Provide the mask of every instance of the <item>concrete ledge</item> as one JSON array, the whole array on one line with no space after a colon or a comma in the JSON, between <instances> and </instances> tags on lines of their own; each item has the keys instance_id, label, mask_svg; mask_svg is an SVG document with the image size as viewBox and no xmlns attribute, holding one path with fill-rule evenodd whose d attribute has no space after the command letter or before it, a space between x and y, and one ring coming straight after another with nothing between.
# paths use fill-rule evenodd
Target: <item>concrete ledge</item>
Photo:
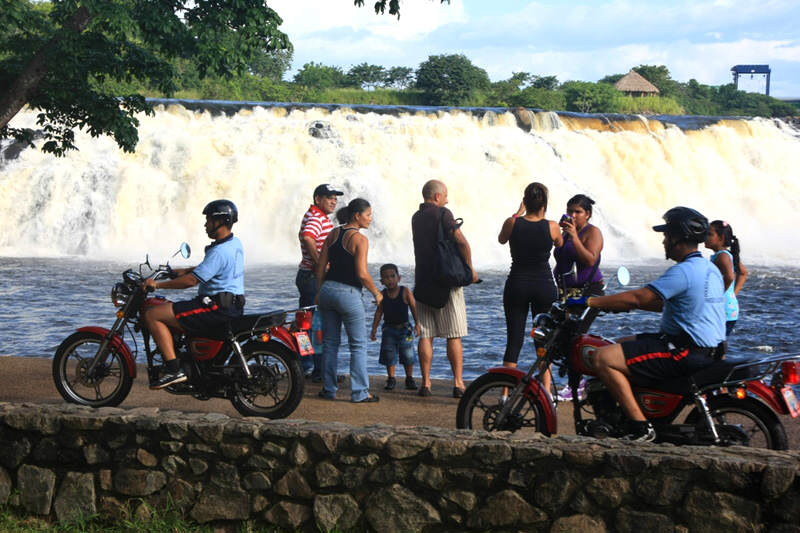
<instances>
[{"instance_id":1,"label":"concrete ledge","mask_svg":"<svg viewBox=\"0 0 800 533\"><path fill-rule=\"evenodd\" d=\"M68 521L79 515L97 513L114 518L131 516L143 502L160 509L170 503L195 522L246 521L274 524L290 530L449 531L457 530L596 531L795 531L800 504L799 453L735 448L722 449L629 443L574 437L520 439L514 436L421 427L353 426L295 420L239 419L217 414L191 414L147 408L129 410L0 403L0 503L22 508L26 512Z\"/></svg>"}]
</instances>

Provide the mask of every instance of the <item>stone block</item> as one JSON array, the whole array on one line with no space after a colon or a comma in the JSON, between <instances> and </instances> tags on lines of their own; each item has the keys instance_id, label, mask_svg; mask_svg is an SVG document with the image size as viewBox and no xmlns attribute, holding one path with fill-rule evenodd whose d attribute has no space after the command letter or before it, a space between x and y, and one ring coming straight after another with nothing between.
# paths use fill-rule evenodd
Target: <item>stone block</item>
<instances>
[{"instance_id":1,"label":"stone block","mask_svg":"<svg viewBox=\"0 0 800 533\"><path fill-rule=\"evenodd\" d=\"M189 514L192 519L200 523L204 523L216 520L244 520L249 518L251 506L250 497L246 492L228 490L212 486L202 492Z\"/></svg>"},{"instance_id":2,"label":"stone block","mask_svg":"<svg viewBox=\"0 0 800 533\"><path fill-rule=\"evenodd\" d=\"M277 494L294 498L305 499L311 499L315 496L308 483L302 473L297 469L292 469L274 484L274 489Z\"/></svg>"},{"instance_id":3,"label":"stone block","mask_svg":"<svg viewBox=\"0 0 800 533\"><path fill-rule=\"evenodd\" d=\"M690 531L751 531L755 525L760 523L761 517L761 509L758 503L732 494L721 492L711 492L699 489L693 489L686 497L683 509ZM712 508L714 512L709 512Z\"/></svg>"},{"instance_id":4,"label":"stone block","mask_svg":"<svg viewBox=\"0 0 800 533\"><path fill-rule=\"evenodd\" d=\"M643 476L639 478L635 490L636 494L646 501L663 506L670 507L675 505L682 501L686 492L686 489L690 482L689 473L665 471L651 476Z\"/></svg>"},{"instance_id":5,"label":"stone block","mask_svg":"<svg viewBox=\"0 0 800 533\"><path fill-rule=\"evenodd\" d=\"M318 487L323 488L328 488L337 486L341 480L341 472L334 465L327 461L318 464L315 469L315 475Z\"/></svg>"},{"instance_id":6,"label":"stone block","mask_svg":"<svg viewBox=\"0 0 800 533\"><path fill-rule=\"evenodd\" d=\"M550 533L570 533L574 532L589 533L605 533L607 529L602 518L589 516L587 515L579 514L566 517L561 517L555 520L551 526Z\"/></svg>"},{"instance_id":7,"label":"stone block","mask_svg":"<svg viewBox=\"0 0 800 533\"><path fill-rule=\"evenodd\" d=\"M54 508L59 522L67 522L82 518L87 518L97 513L95 492L94 477L91 473L68 472L61 484L55 499Z\"/></svg>"},{"instance_id":8,"label":"stone block","mask_svg":"<svg viewBox=\"0 0 800 533\"><path fill-rule=\"evenodd\" d=\"M426 487L436 490L442 489L445 484L445 480L443 472L441 468L422 463L413 471L413 477L417 482Z\"/></svg>"},{"instance_id":9,"label":"stone block","mask_svg":"<svg viewBox=\"0 0 800 533\"><path fill-rule=\"evenodd\" d=\"M159 444L160 449L165 452L170 453L176 453L180 451L184 447L184 443L177 441L161 441Z\"/></svg>"},{"instance_id":10,"label":"stone block","mask_svg":"<svg viewBox=\"0 0 800 533\"><path fill-rule=\"evenodd\" d=\"M393 484L389 487L379 489L369 497L365 506L365 515L368 523L376 531L413 532L422 531L425 527L441 523L440 513L428 502L419 498L409 490L397 484Z\"/></svg>"},{"instance_id":11,"label":"stone block","mask_svg":"<svg viewBox=\"0 0 800 533\"><path fill-rule=\"evenodd\" d=\"M266 473L262 472L252 472L244 475L243 482L244 488L248 490L267 490L271 488L272 484L270 479Z\"/></svg>"},{"instance_id":12,"label":"stone block","mask_svg":"<svg viewBox=\"0 0 800 533\"><path fill-rule=\"evenodd\" d=\"M166 477L164 473L160 471L133 469L120 469L114 477L114 489L121 494L132 496L146 496L154 493L162 488L166 485Z\"/></svg>"},{"instance_id":13,"label":"stone block","mask_svg":"<svg viewBox=\"0 0 800 533\"><path fill-rule=\"evenodd\" d=\"M290 530L297 530L312 518L312 511L309 506L291 502L282 501L277 504L267 511L264 516L268 521Z\"/></svg>"},{"instance_id":14,"label":"stone block","mask_svg":"<svg viewBox=\"0 0 800 533\"><path fill-rule=\"evenodd\" d=\"M224 432L224 427L222 424L214 423L208 423L206 424L194 424L191 426L191 430L202 439L205 443L214 445L219 444L222 440Z\"/></svg>"},{"instance_id":15,"label":"stone block","mask_svg":"<svg viewBox=\"0 0 800 533\"><path fill-rule=\"evenodd\" d=\"M650 512L637 511L626 507L621 507L616 515L616 530L620 533L637 533L643 531L650 533L671 533L675 532L675 526L672 519L668 516L662 514Z\"/></svg>"},{"instance_id":16,"label":"stone block","mask_svg":"<svg viewBox=\"0 0 800 533\"><path fill-rule=\"evenodd\" d=\"M560 470L538 476L534 488L534 499L537 505L543 508L548 512L553 513L568 503L572 498L574 493L581 484L580 475L576 472L564 470Z\"/></svg>"},{"instance_id":17,"label":"stone block","mask_svg":"<svg viewBox=\"0 0 800 533\"><path fill-rule=\"evenodd\" d=\"M357 503L353 497L347 494L331 494L329 495L319 495L314 499L313 512L316 524L324 531L336 530L341 531L350 531L355 527L361 517L361 511Z\"/></svg>"},{"instance_id":18,"label":"stone block","mask_svg":"<svg viewBox=\"0 0 800 533\"><path fill-rule=\"evenodd\" d=\"M41 515L48 515L50 511L56 480L56 474L50 470L30 465L22 465L17 471L17 477L18 487L20 491L22 505L27 511Z\"/></svg>"},{"instance_id":19,"label":"stone block","mask_svg":"<svg viewBox=\"0 0 800 533\"><path fill-rule=\"evenodd\" d=\"M231 460L236 460L248 456L252 451L252 447L245 443L226 443L222 442L219 446L223 456Z\"/></svg>"},{"instance_id":20,"label":"stone block","mask_svg":"<svg viewBox=\"0 0 800 533\"><path fill-rule=\"evenodd\" d=\"M477 498L475 494L465 490L451 489L444 492L443 497L465 511L470 511L476 506Z\"/></svg>"},{"instance_id":21,"label":"stone block","mask_svg":"<svg viewBox=\"0 0 800 533\"><path fill-rule=\"evenodd\" d=\"M585 488L586 492L601 508L614 509L620 505L630 492L630 483L628 479L622 478L596 478L591 480Z\"/></svg>"},{"instance_id":22,"label":"stone block","mask_svg":"<svg viewBox=\"0 0 800 533\"><path fill-rule=\"evenodd\" d=\"M157 466L158 460L155 456L143 448L139 448L136 452L137 461L143 466L151 468Z\"/></svg>"},{"instance_id":23,"label":"stone block","mask_svg":"<svg viewBox=\"0 0 800 533\"><path fill-rule=\"evenodd\" d=\"M0 444L0 465L4 466L12 470L16 469L28 456L31 452L32 448L30 441L23 437L13 441Z\"/></svg>"},{"instance_id":24,"label":"stone block","mask_svg":"<svg viewBox=\"0 0 800 533\"><path fill-rule=\"evenodd\" d=\"M534 529L530 527L548 520L547 513L525 501L520 494L513 490L507 489L489 497L476 514L472 515L468 524L470 527L495 528L513 527L520 529Z\"/></svg>"},{"instance_id":25,"label":"stone block","mask_svg":"<svg viewBox=\"0 0 800 533\"><path fill-rule=\"evenodd\" d=\"M220 462L214 465L210 479L211 483L225 489L236 490L241 490L240 481L238 471L235 466L229 463Z\"/></svg>"},{"instance_id":26,"label":"stone block","mask_svg":"<svg viewBox=\"0 0 800 533\"><path fill-rule=\"evenodd\" d=\"M768 465L764 470L761 485L762 494L768 499L774 499L780 496L786 492L795 480L797 468L796 464L776 464Z\"/></svg>"},{"instance_id":27,"label":"stone block","mask_svg":"<svg viewBox=\"0 0 800 533\"><path fill-rule=\"evenodd\" d=\"M190 458L188 462L190 468L194 474L194 475L199 476L203 474L208 470L209 466L207 462L201 459L195 458Z\"/></svg>"},{"instance_id":28,"label":"stone block","mask_svg":"<svg viewBox=\"0 0 800 533\"><path fill-rule=\"evenodd\" d=\"M6 504L8 500L11 493L12 484L11 479L8 473L4 468L0 467L0 507Z\"/></svg>"},{"instance_id":29,"label":"stone block","mask_svg":"<svg viewBox=\"0 0 800 533\"><path fill-rule=\"evenodd\" d=\"M96 442L83 447L83 453L84 459L88 465L96 465L108 463L111 458L111 454L98 444Z\"/></svg>"},{"instance_id":30,"label":"stone block","mask_svg":"<svg viewBox=\"0 0 800 533\"><path fill-rule=\"evenodd\" d=\"M51 437L47 437L38 441L31 453L32 462L40 463L53 463L58 461L59 459L61 448L57 440Z\"/></svg>"},{"instance_id":31,"label":"stone block","mask_svg":"<svg viewBox=\"0 0 800 533\"><path fill-rule=\"evenodd\" d=\"M310 457L306 448L303 444L299 442L295 442L291 447L289 451L289 459L291 463L297 466L301 466L305 464L309 461Z\"/></svg>"},{"instance_id":32,"label":"stone block","mask_svg":"<svg viewBox=\"0 0 800 533\"><path fill-rule=\"evenodd\" d=\"M405 459L417 456L428 450L431 444L429 440L402 435L391 438L386 445L386 449L390 457L394 459Z\"/></svg>"}]
</instances>

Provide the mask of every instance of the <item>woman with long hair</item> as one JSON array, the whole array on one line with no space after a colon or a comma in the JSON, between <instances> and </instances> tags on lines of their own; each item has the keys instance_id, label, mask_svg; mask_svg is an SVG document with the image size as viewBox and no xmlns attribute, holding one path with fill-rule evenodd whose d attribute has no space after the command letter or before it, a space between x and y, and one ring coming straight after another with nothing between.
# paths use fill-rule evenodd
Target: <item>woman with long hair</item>
<instances>
[{"instance_id":1,"label":"woman with long hair","mask_svg":"<svg viewBox=\"0 0 800 533\"><path fill-rule=\"evenodd\" d=\"M739 316L739 306L737 297L748 276L748 270L740 260L740 246L738 238L734 235L732 228L727 222L720 220L715 220L710 223L708 235L704 246L714 252L710 259L719 269L722 275L725 287L726 323L726 336L730 336L733 332Z\"/></svg>"},{"instance_id":2,"label":"woman with long hair","mask_svg":"<svg viewBox=\"0 0 800 533\"><path fill-rule=\"evenodd\" d=\"M523 199L517 212L504 221L497 240L502 244L509 243L512 262L509 274L505 284L503 300L507 329L507 341L503 361L504 366L516 367L524 339L526 322L529 311L534 315L546 311L557 297L557 290L549 264L550 255L554 245L559 247L564 243L557 222L545 219L548 200L548 188L541 183L532 182L525 189ZM543 379L549 388L549 369Z\"/></svg>"},{"instance_id":3,"label":"woman with long hair","mask_svg":"<svg viewBox=\"0 0 800 533\"><path fill-rule=\"evenodd\" d=\"M341 328L343 324L347 333L350 350L351 401L355 403L377 402L379 398L369 393L369 376L367 370L367 335L365 311L361 296L363 286L374 295L376 305L381 303L382 297L367 269L367 260L369 243L367 237L358 232L362 229L368 229L372 220L372 208L366 199L356 198L336 213L337 218L342 225L332 230L324 243L316 267L317 286L321 288L316 296L322 318L323 340L323 388L318 395L333 400L337 391L338 352L341 340Z\"/></svg>"},{"instance_id":4,"label":"woman with long hair","mask_svg":"<svg viewBox=\"0 0 800 533\"><path fill-rule=\"evenodd\" d=\"M603 247L603 235L599 228L593 225L589 221L592 215L594 200L583 194L577 194L567 202L566 213L560 224L563 231L564 246L555 250L554 255L556 262L554 271L557 281L563 276L563 284L568 290L588 288L588 295L598 296L603 294L603 276L599 269L601 254ZM577 274L573 276L571 271L575 264Z\"/></svg>"}]
</instances>

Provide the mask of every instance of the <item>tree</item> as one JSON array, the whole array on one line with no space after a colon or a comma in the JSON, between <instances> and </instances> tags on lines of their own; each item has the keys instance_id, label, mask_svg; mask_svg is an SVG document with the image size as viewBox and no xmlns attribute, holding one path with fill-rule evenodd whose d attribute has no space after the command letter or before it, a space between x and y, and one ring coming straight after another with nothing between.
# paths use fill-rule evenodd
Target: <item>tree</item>
<instances>
[{"instance_id":1,"label":"tree","mask_svg":"<svg viewBox=\"0 0 800 533\"><path fill-rule=\"evenodd\" d=\"M12 137L30 143L34 133L29 129L9 127L9 121L26 105L39 112L37 120L46 138L42 150L60 155L74 148L74 129L84 129L94 136L110 134L124 151L133 151L138 140L136 112L152 113L152 108L140 94L111 94L102 88L106 80L129 81L144 80L167 95L175 90L175 70L169 60L173 58L192 57L201 77L207 74L226 76L245 71L255 51L285 49L289 38L277 28L283 21L263 0L180 0L141 2L114 2L106 0L53 0L46 4L29 0L6 0L0 13L0 138Z\"/></svg>"},{"instance_id":2,"label":"tree","mask_svg":"<svg viewBox=\"0 0 800 533\"><path fill-rule=\"evenodd\" d=\"M613 75L608 75L599 80L598 79L598 83L603 83L611 85L614 85L618 81L626 75L624 74L611 74Z\"/></svg>"},{"instance_id":3,"label":"tree","mask_svg":"<svg viewBox=\"0 0 800 533\"><path fill-rule=\"evenodd\" d=\"M398 66L389 68L386 72L383 83L384 87L390 88L389 87L402 90L407 88L414 84L414 70L409 67L404 67Z\"/></svg>"},{"instance_id":4,"label":"tree","mask_svg":"<svg viewBox=\"0 0 800 533\"><path fill-rule=\"evenodd\" d=\"M556 91L530 86L512 95L509 101L509 105L514 107L519 106L552 111L555 110L563 110L567 109L565 95L560 91Z\"/></svg>"},{"instance_id":5,"label":"tree","mask_svg":"<svg viewBox=\"0 0 800 533\"><path fill-rule=\"evenodd\" d=\"M269 50L263 49L256 52L248 63L248 71L255 76L262 78L267 78L275 82L280 82L285 74L290 69L293 56L293 47L290 46L285 49L273 50Z\"/></svg>"},{"instance_id":6,"label":"tree","mask_svg":"<svg viewBox=\"0 0 800 533\"><path fill-rule=\"evenodd\" d=\"M635 71L659 89L660 96L670 97L676 95L678 91L678 83L672 79L668 68L663 65L641 65L632 69Z\"/></svg>"},{"instance_id":7,"label":"tree","mask_svg":"<svg viewBox=\"0 0 800 533\"><path fill-rule=\"evenodd\" d=\"M621 93L611 86L603 83L596 83L576 81L568 81L563 84L561 89L564 95L566 103L566 109L570 111L576 111L584 113L601 112L615 112L614 100L617 95L621 95Z\"/></svg>"},{"instance_id":8,"label":"tree","mask_svg":"<svg viewBox=\"0 0 800 533\"><path fill-rule=\"evenodd\" d=\"M341 68L337 66L330 66L319 63L312 62L304 64L302 68L294 75L294 83L316 89L326 89L344 87L352 85L347 76Z\"/></svg>"},{"instance_id":9,"label":"tree","mask_svg":"<svg viewBox=\"0 0 800 533\"><path fill-rule=\"evenodd\" d=\"M373 89L385 82L386 72L383 66L372 65L365 62L354 66L347 72L347 77L349 84L355 86L363 88Z\"/></svg>"},{"instance_id":10,"label":"tree","mask_svg":"<svg viewBox=\"0 0 800 533\"><path fill-rule=\"evenodd\" d=\"M440 55L430 56L425 62L421 63L416 73L416 87L423 90L429 102L433 105L464 105L476 92L486 90L490 87L490 81L486 71L472 64L465 55Z\"/></svg>"},{"instance_id":11,"label":"tree","mask_svg":"<svg viewBox=\"0 0 800 533\"><path fill-rule=\"evenodd\" d=\"M558 87L558 80L556 76L532 76L530 86L535 88L544 89L552 91L556 90Z\"/></svg>"}]
</instances>

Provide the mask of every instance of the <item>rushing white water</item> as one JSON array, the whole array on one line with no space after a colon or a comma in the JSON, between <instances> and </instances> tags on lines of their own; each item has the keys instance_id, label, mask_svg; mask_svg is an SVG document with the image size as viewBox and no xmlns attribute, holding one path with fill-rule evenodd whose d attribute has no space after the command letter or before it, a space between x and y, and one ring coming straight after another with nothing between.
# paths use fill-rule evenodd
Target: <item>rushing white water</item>
<instances>
[{"instance_id":1,"label":"rushing white water","mask_svg":"<svg viewBox=\"0 0 800 533\"><path fill-rule=\"evenodd\" d=\"M461 111L396 116L317 108L302 110L256 107L226 117L173 105L158 108L154 117L140 116L140 141L135 154L123 154L111 139L77 134L78 151L59 159L28 148L15 159L0 162L0 256L85 256L93 258L140 259L147 251L156 259L166 258L185 239L199 251L208 241L203 231L202 207L210 200L225 196L240 206L240 220L234 229L244 242L248 262L292 263L299 260L298 226L316 184L330 182L345 190L344 202L360 195L373 203L374 223L368 232L371 262L414 263L409 220L421 200L421 188L426 179L439 178L449 185L450 208L466 221L462 229L470 242L477 266L497 266L509 263L508 250L495 239L504 219L518 208L524 186L539 180L551 189L549 218L558 218L568 197L582 191L597 200L593 222L603 230L606 241L604 257L613 261L638 262L662 257L660 236L650 230L665 210L675 205L691 205L711 218L727 219L741 239L744 262L767 264L796 264L800 259L797 232L800 195L800 138L795 130L768 120L726 120L693 132L652 120L605 124L597 118L559 117L552 113L537 114L530 134L519 128L512 113L477 117ZM11 125L35 127L35 114L24 111ZM323 138L310 135L309 129L319 129Z\"/></svg>"}]
</instances>

